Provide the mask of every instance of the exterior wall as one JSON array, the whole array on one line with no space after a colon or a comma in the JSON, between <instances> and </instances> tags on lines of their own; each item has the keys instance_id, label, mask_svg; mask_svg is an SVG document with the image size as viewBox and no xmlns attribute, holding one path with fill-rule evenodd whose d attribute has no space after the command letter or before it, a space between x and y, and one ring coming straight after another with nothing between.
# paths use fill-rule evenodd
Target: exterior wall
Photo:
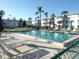
<instances>
[{"instance_id":1,"label":"exterior wall","mask_svg":"<svg viewBox=\"0 0 79 59\"><path fill-rule=\"evenodd\" d=\"M33 20L32 23L34 26L38 26L38 21L37 20Z\"/></svg>"},{"instance_id":2,"label":"exterior wall","mask_svg":"<svg viewBox=\"0 0 79 59\"><path fill-rule=\"evenodd\" d=\"M18 20L5 20L7 19L3 20L4 24L4 27L12 27L10 28L14 27L18 27L19 25L19 24Z\"/></svg>"},{"instance_id":3,"label":"exterior wall","mask_svg":"<svg viewBox=\"0 0 79 59\"><path fill-rule=\"evenodd\" d=\"M55 19L55 23L58 27L59 26L58 21L62 21L62 18L60 17L56 17ZM61 25L62 25L62 24L61 23Z\"/></svg>"},{"instance_id":4,"label":"exterior wall","mask_svg":"<svg viewBox=\"0 0 79 59\"><path fill-rule=\"evenodd\" d=\"M73 20L72 25L74 28L74 29L78 29L79 27L79 14L70 14L69 16L68 14L68 19L65 19L69 22L67 23L63 23L66 25L70 27L71 27L71 20L72 22ZM18 27L19 25L19 24L18 20L17 20L3 19L5 20L3 20L4 22L4 26L7 27ZM41 27L49 26L51 26L49 27L54 26L49 24L50 20L50 17L48 20L43 19L42 21L41 19ZM30 21L25 23L28 25L32 26L33 25L38 26L38 21L34 21L36 20L32 21L33 22ZM62 21L62 17L60 16L56 17L55 18L55 23L57 26L55 27L59 26L58 21ZM62 24L61 23L61 25L62 25Z\"/></svg>"},{"instance_id":5,"label":"exterior wall","mask_svg":"<svg viewBox=\"0 0 79 59\"><path fill-rule=\"evenodd\" d=\"M42 21L41 19L41 27L47 26L48 25L44 23L47 22L43 19Z\"/></svg>"},{"instance_id":6,"label":"exterior wall","mask_svg":"<svg viewBox=\"0 0 79 59\"><path fill-rule=\"evenodd\" d=\"M71 20L72 22L73 20L72 25L74 29L78 29L79 27L79 14L72 14L68 15L68 18L64 20L68 22L64 22L64 25L69 27L70 29L71 25ZM60 16L56 17L55 18L55 24L57 25L56 28L59 24L56 22L61 21L62 21L62 17ZM43 23L49 22L50 22L50 19L47 20L49 21L42 20L41 22L41 26L49 26L49 24L48 23L46 24ZM63 25L61 24L60 24L61 26ZM50 24L50 26L51 26L51 25Z\"/></svg>"},{"instance_id":7,"label":"exterior wall","mask_svg":"<svg viewBox=\"0 0 79 59\"><path fill-rule=\"evenodd\" d=\"M26 21L26 25L30 26L34 25L32 23L32 21Z\"/></svg>"},{"instance_id":8,"label":"exterior wall","mask_svg":"<svg viewBox=\"0 0 79 59\"><path fill-rule=\"evenodd\" d=\"M78 21L79 19L79 15L77 14L73 14L75 15L69 15L70 21L73 21L72 26L73 24L74 29L78 29L78 25L79 25Z\"/></svg>"}]
</instances>

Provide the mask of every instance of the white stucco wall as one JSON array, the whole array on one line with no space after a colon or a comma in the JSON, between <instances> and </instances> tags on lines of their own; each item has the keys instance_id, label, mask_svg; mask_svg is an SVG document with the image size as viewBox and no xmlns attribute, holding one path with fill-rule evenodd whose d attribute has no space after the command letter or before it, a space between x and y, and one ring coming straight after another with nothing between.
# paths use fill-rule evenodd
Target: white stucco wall
<instances>
[{"instance_id":1,"label":"white stucco wall","mask_svg":"<svg viewBox=\"0 0 79 59\"><path fill-rule=\"evenodd\" d=\"M79 16L76 14L72 15L67 16L69 17L71 21L73 21L72 25L73 25L75 30L76 29L78 28L78 24Z\"/></svg>"}]
</instances>

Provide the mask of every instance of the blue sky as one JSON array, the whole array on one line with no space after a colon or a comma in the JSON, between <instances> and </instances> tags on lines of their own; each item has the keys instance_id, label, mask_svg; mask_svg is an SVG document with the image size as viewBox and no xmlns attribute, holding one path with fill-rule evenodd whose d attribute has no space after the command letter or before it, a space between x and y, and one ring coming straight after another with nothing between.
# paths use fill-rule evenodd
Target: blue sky
<instances>
[{"instance_id":1,"label":"blue sky","mask_svg":"<svg viewBox=\"0 0 79 59\"><path fill-rule=\"evenodd\" d=\"M0 0L0 10L4 10L6 14L5 13L5 18L10 17L9 15L12 15L12 17L16 17L17 19L21 18L28 19L30 17L35 18L36 17L35 14L36 10L37 12L37 8L38 6L42 6L44 11L48 12L50 16L53 12L54 14L55 12L56 16L61 15L61 13L64 9L65 10L69 11L70 15L71 13L75 13L79 12L79 0ZM41 16L46 17L44 15Z\"/></svg>"}]
</instances>

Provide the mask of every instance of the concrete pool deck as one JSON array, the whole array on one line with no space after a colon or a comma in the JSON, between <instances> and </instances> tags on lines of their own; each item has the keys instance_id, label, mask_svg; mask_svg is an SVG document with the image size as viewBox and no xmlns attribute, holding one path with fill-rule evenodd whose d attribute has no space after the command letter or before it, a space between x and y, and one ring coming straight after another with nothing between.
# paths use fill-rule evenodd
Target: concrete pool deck
<instances>
[{"instance_id":1,"label":"concrete pool deck","mask_svg":"<svg viewBox=\"0 0 79 59\"><path fill-rule=\"evenodd\" d=\"M53 45L53 42L48 42L50 41L40 38L39 38L35 36L26 35L18 33L10 33L6 35L9 35L7 36L15 37L15 39L24 40L30 42L28 43L33 43L34 44L47 46L54 48L59 48L60 49L64 47L60 46ZM60 44L61 44L61 43L60 42Z\"/></svg>"},{"instance_id":2,"label":"concrete pool deck","mask_svg":"<svg viewBox=\"0 0 79 59\"><path fill-rule=\"evenodd\" d=\"M15 33L8 33L7 36L11 37L9 36L14 37L16 38L14 39L26 41L26 43L31 44L38 46L39 49L44 49L44 50L49 52L49 53L39 58L40 59L49 59L56 54L61 50L64 48L62 47L57 46L50 44L52 43L48 43L45 39L45 42L44 40L42 41L41 42L39 38L39 42L37 38L38 37L27 36L23 34ZM43 52L40 53L43 54ZM36 38L36 42L35 40Z\"/></svg>"},{"instance_id":3,"label":"concrete pool deck","mask_svg":"<svg viewBox=\"0 0 79 59\"><path fill-rule=\"evenodd\" d=\"M79 35L75 35L77 36L71 38L71 39L64 41L60 43L61 42L50 42L47 40L42 39L35 36L31 36L18 33L8 33L7 36L10 36L15 38L16 39L25 41L29 44L33 44L37 45L40 49L44 49L49 52L48 54L40 58L41 59L49 59L53 56L58 53L58 50L61 50L65 48L64 46L69 44L70 43L71 43L79 39Z\"/></svg>"}]
</instances>

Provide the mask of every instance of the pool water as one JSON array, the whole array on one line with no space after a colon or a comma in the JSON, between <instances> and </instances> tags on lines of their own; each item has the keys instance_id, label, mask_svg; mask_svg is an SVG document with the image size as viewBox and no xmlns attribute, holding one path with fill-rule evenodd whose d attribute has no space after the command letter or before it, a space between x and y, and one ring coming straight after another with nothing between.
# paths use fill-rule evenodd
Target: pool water
<instances>
[{"instance_id":1,"label":"pool water","mask_svg":"<svg viewBox=\"0 0 79 59\"><path fill-rule=\"evenodd\" d=\"M74 36L74 35L63 33L50 32L44 31L30 31L26 32L20 32L26 35L36 36L41 38L53 41L60 42L64 41Z\"/></svg>"}]
</instances>

